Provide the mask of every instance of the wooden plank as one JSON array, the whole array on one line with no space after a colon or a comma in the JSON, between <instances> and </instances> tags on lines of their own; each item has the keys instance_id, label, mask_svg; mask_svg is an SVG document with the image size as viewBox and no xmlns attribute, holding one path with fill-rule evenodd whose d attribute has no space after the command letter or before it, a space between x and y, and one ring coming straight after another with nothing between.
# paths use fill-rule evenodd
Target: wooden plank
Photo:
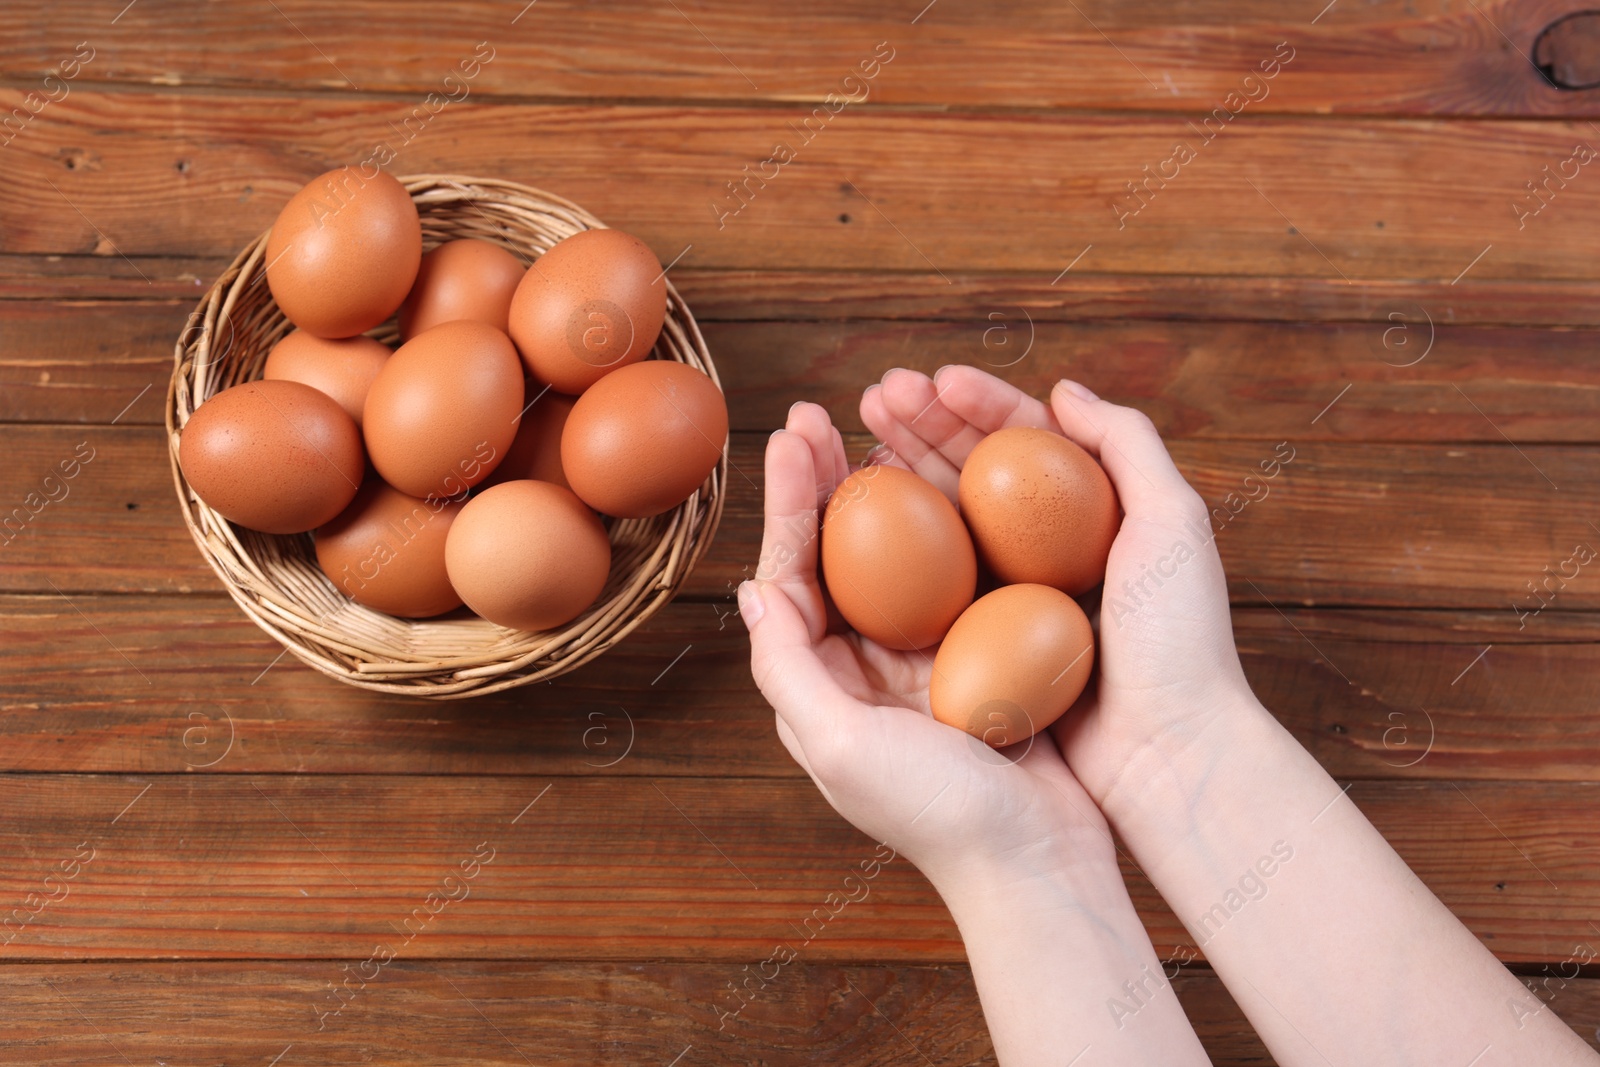
<instances>
[{"instance_id":1,"label":"wooden plank","mask_svg":"<svg viewBox=\"0 0 1600 1067\"><path fill-rule=\"evenodd\" d=\"M1460 779L1479 778L1600 780L1600 727L1593 714L1596 678L1600 676L1600 618L1580 613L1544 612L1523 626L1512 611L1460 612L1276 610L1235 608L1233 616L1236 639L1252 690L1335 777Z\"/></svg>"},{"instance_id":2,"label":"wooden plank","mask_svg":"<svg viewBox=\"0 0 1600 1067\"><path fill-rule=\"evenodd\" d=\"M223 257L141 257L138 263L109 252L105 255L24 255L0 254L0 299L13 300L179 300L192 307L231 260Z\"/></svg>"},{"instance_id":3,"label":"wooden plank","mask_svg":"<svg viewBox=\"0 0 1600 1067\"><path fill-rule=\"evenodd\" d=\"M820 1062L910 1067L931 1053L939 1063L993 1064L992 1048L967 967L837 966L801 960L792 961L739 1015L729 983L745 978L741 964L420 962L401 958L383 965L334 1016L328 984L346 980L338 963L194 963L8 967L0 972L11 1006L7 1043L0 1051L0 1063L79 1064L122 1053L133 1062L266 1063L289 1047L283 1065L345 1065L379 1058L386 1064L525 1066L529 1064L664 1065L674 1060L711 1067L800 1067ZM1215 1063L1258 1063L1259 1042L1213 978L1182 979L1180 995L1204 1016L1207 1047L1222 1053Z\"/></svg>"},{"instance_id":4,"label":"wooden plank","mask_svg":"<svg viewBox=\"0 0 1600 1067\"><path fill-rule=\"evenodd\" d=\"M93 45L79 79L190 87L295 87L396 94L413 104L429 93L486 97L763 99L801 109L832 91L887 104L1210 111L1234 92L1250 93L1262 111L1570 115L1597 114L1593 93L1564 93L1547 83L1526 59L1543 27L1574 8L1567 0L1459 7L1440 0L1349 5L1327 12L1260 1L1210 0L1181 6L1096 0L1064 6L1040 0L974 7L872 9L832 0L798 9L776 3L709 2L679 12L641 0L596 9L546 0L535 10L477 0L396 23L375 0L355 0L336 9L286 0L277 14L180 4L165 18L135 9L115 20L84 0L53 8L48 23L15 11L0 21L0 71L20 89L34 89L86 39ZM865 84L845 81L883 40L894 59ZM1275 54L1294 58L1268 81L1244 82ZM445 81L474 53L493 57L468 80Z\"/></svg>"},{"instance_id":5,"label":"wooden plank","mask_svg":"<svg viewBox=\"0 0 1600 1067\"><path fill-rule=\"evenodd\" d=\"M121 772L498 773L681 775L703 773L709 765L731 776L798 776L801 772L775 737L772 713L751 682L744 629L731 605L677 602L599 661L554 682L461 702L435 702L389 696L342 685L289 658L224 596L76 597L71 604L52 594L0 599L0 675L9 679L0 712L0 769Z\"/></svg>"},{"instance_id":6,"label":"wooden plank","mask_svg":"<svg viewBox=\"0 0 1600 1067\"><path fill-rule=\"evenodd\" d=\"M963 272L1001 269L1056 278L1070 265L1101 273L1163 273L1181 261L1187 273L1347 278L1595 280L1598 265L1586 237L1600 217L1600 181L1585 181L1573 151L1587 124L1243 118L1209 145L1182 118L866 110L823 130L787 165L731 194L727 187L794 135L783 112L773 108L480 104L470 101L436 115L393 159L398 173L443 172L505 176L575 197L604 220L638 233L666 260L697 267ZM393 101L252 94L208 97L204 109L186 106L191 97L144 91L100 92L86 87L41 111L10 147L10 180L0 192L0 228L6 253L225 256L267 227L293 191L327 167L370 159L401 116ZM1173 156L1180 139L1195 156L1132 200L1125 186ZM1543 204L1524 188L1547 166L1572 174L1531 219L1519 215Z\"/></svg>"},{"instance_id":7,"label":"wooden plank","mask_svg":"<svg viewBox=\"0 0 1600 1067\"><path fill-rule=\"evenodd\" d=\"M673 604L602 659L548 685L445 704L390 697L341 685L296 662L222 596L75 597L72 604L50 595L0 597L0 673L8 682L0 712L0 770L29 772L405 774L695 775L712 766L731 776L796 778L803 773L775 738L772 711L751 682L745 634L730 601ZM1247 676L1259 697L1334 776L1345 778L1600 780L1600 725L1594 720L1594 679L1600 675L1600 619L1588 614L1550 613L1520 632L1511 613L1289 610L1238 608L1233 620Z\"/></svg>"},{"instance_id":8,"label":"wooden plank","mask_svg":"<svg viewBox=\"0 0 1600 1067\"><path fill-rule=\"evenodd\" d=\"M174 344L187 323L192 304L174 302L78 301L52 302L21 300L0 302L0 336L5 337L0 355L0 421L25 421L164 425L163 401L172 372Z\"/></svg>"},{"instance_id":9,"label":"wooden plank","mask_svg":"<svg viewBox=\"0 0 1600 1067\"><path fill-rule=\"evenodd\" d=\"M945 364L972 364L1007 379L1041 397L1064 375L1081 379L1110 400L1140 407L1172 438L1486 442L1591 442L1600 438L1595 392L1600 389L1600 369L1573 354L1600 348L1600 331L1430 327L1424 319L1356 325L1096 321L1076 323L1032 322L1014 306L967 322L725 323L708 328L707 340L719 357L738 429L761 430L781 425L792 402L804 398L827 406L844 431L858 431L861 391L896 365L931 373Z\"/></svg>"},{"instance_id":10,"label":"wooden plank","mask_svg":"<svg viewBox=\"0 0 1600 1067\"><path fill-rule=\"evenodd\" d=\"M1457 284L1399 279L1376 281L1283 277L1100 274L1081 265L1060 279L1033 274L947 272L947 278L931 272L874 273L839 271L722 271L673 268L676 284L699 318L718 320L874 319L887 318L978 319L986 324L1104 319L1370 323L1384 329L1407 322L1422 326L1432 317L1439 325L1518 325L1579 327L1600 325L1600 284L1583 281L1475 280L1470 274ZM0 296L17 283L6 275L7 257L0 256ZM36 257L11 257L21 270Z\"/></svg>"},{"instance_id":11,"label":"wooden plank","mask_svg":"<svg viewBox=\"0 0 1600 1067\"><path fill-rule=\"evenodd\" d=\"M338 1016L321 1017L328 982L345 978L331 961L42 964L0 969L0 985L8 991L8 1038L0 1062L45 1067L126 1056L129 1061L262 1062L292 1043L286 1062L311 1067L359 1062L381 1047L385 1063L525 1066L529 1063L666 1064L692 1047L693 1063L719 1067L807 1067L815 1063L899 1065L994 1063L970 971L964 966L833 966L797 959L763 985L751 981L748 1004L737 1014L727 983L745 978L742 967L690 963L517 963L396 960L385 965ZM1270 1067L1273 1061L1218 978L1201 968L1180 973L1172 985L1216 1067ZM1551 967L1551 974L1528 976L1524 982L1594 1048L1600 1015L1600 981Z\"/></svg>"},{"instance_id":12,"label":"wooden plank","mask_svg":"<svg viewBox=\"0 0 1600 1067\"><path fill-rule=\"evenodd\" d=\"M957 932L931 886L901 857L872 866L877 847L837 817L809 782L766 779L673 779L422 776L54 775L0 775L0 796L8 813L0 843L15 860L0 876L0 899L19 909L9 959L350 957L370 951L375 938L399 938L408 958L762 960L777 939L800 938L808 959L955 963L963 958ZM1354 783L1349 794L1423 880L1503 961L1519 963L1565 959L1576 941L1595 937L1590 923L1600 904L1600 875L1591 859L1600 837L1593 815L1600 783ZM1131 892L1162 955L1192 942L1137 870L1126 866ZM868 892L845 910L827 894L869 869ZM61 892L43 877L76 867L65 894L43 908L27 894Z\"/></svg>"},{"instance_id":13,"label":"wooden plank","mask_svg":"<svg viewBox=\"0 0 1600 1067\"><path fill-rule=\"evenodd\" d=\"M1238 509L1231 518L1214 522L1236 602L1369 606L1483 608L1514 612L1513 604L1537 605L1527 583L1557 591L1561 609L1600 608L1600 587L1581 564L1566 585L1544 579L1545 567L1573 572L1572 549L1600 536L1564 502L1600 496L1600 477L1589 449L1561 446L1462 445L1454 448L1309 440L1289 434L1295 458L1271 482L1261 483L1258 466L1278 450L1264 441L1174 440L1170 446L1179 466L1213 507ZM171 475L162 432L153 427L0 426L0 445L11 459L0 471L0 514L28 520L21 533L0 547L0 592L181 592L218 589L172 503ZM726 511L715 542L684 591L694 597L725 598L752 569L759 553L763 434L734 434ZM94 458L70 481L46 478L80 448L94 449ZM852 434L852 454L860 456L869 440ZM1469 406L1465 398L1445 396L1457 413ZM1239 507L1245 493L1259 499Z\"/></svg>"},{"instance_id":14,"label":"wooden plank","mask_svg":"<svg viewBox=\"0 0 1600 1067\"><path fill-rule=\"evenodd\" d=\"M1463 328L1415 320L1356 325L1094 321L1073 323L1030 321L1026 310L1013 306L960 322L706 322L704 332L727 391L734 429L756 431L780 426L792 402L805 398L829 407L844 430L861 431L857 407L861 390L895 365L931 372L948 363L968 363L988 369L1041 396L1063 375L1079 376L1116 402L1136 404L1153 416L1169 436L1503 442L1502 431L1520 442L1582 442L1600 439L1593 394L1600 389L1600 367L1572 354L1600 348L1600 331ZM0 421L160 424L173 343L185 327L190 306L176 303L0 301ZM1312 421L1347 383L1352 390L1327 417ZM1476 411L1455 390L1478 394Z\"/></svg>"},{"instance_id":15,"label":"wooden plank","mask_svg":"<svg viewBox=\"0 0 1600 1067\"><path fill-rule=\"evenodd\" d=\"M1600 281L1475 280L1470 274L1457 284L1412 280L1356 281L1248 276L1116 275L1076 269L1058 281L1034 274L895 272L699 269L681 264L673 269L674 282L700 322L883 319L930 319L1020 323L1117 319L1293 322L1361 322L1385 329L1407 322L1423 328L1430 319L1443 326L1522 325L1556 327L1600 327ZM44 300L52 303L177 300L186 313L229 262L225 258L148 256L135 263L114 255L0 255L0 300ZM149 313L128 304L128 315ZM175 331L185 316L174 311Z\"/></svg>"}]
</instances>

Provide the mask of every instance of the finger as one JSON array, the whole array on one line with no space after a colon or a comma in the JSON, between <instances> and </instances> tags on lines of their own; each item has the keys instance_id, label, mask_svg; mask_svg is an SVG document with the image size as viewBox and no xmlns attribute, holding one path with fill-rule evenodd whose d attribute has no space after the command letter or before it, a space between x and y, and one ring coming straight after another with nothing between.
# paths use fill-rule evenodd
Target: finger
<instances>
[{"instance_id":1,"label":"finger","mask_svg":"<svg viewBox=\"0 0 1600 1067\"><path fill-rule=\"evenodd\" d=\"M901 369L889 371L881 388L870 390L872 401L863 396L863 419L870 404L874 420L868 427L904 461L908 467L954 500L960 473L913 429L898 417L889 398L891 391L916 390L924 385L930 398L933 394L933 384L925 376Z\"/></svg>"},{"instance_id":2,"label":"finger","mask_svg":"<svg viewBox=\"0 0 1600 1067\"><path fill-rule=\"evenodd\" d=\"M846 479L851 472L850 466L841 433L836 426L832 430L835 477L835 487Z\"/></svg>"},{"instance_id":3,"label":"finger","mask_svg":"<svg viewBox=\"0 0 1600 1067\"><path fill-rule=\"evenodd\" d=\"M833 453L834 429L826 409L814 403L798 402L790 408L785 429L799 435L808 445L812 454L812 466L815 479L815 506L821 508L837 486L837 470Z\"/></svg>"},{"instance_id":4,"label":"finger","mask_svg":"<svg viewBox=\"0 0 1600 1067\"><path fill-rule=\"evenodd\" d=\"M839 712L855 702L842 688L816 653L814 637L799 609L776 583L757 580L742 584L739 591L740 611L750 633L752 674L759 689L805 750L832 742L846 717Z\"/></svg>"},{"instance_id":5,"label":"finger","mask_svg":"<svg viewBox=\"0 0 1600 1067\"><path fill-rule=\"evenodd\" d=\"M1061 432L1061 428L1049 406L1008 383L974 367L959 365L942 367L936 374L934 380L944 406L957 416L964 419L983 434L1014 426L1027 426Z\"/></svg>"},{"instance_id":6,"label":"finger","mask_svg":"<svg viewBox=\"0 0 1600 1067\"><path fill-rule=\"evenodd\" d=\"M1174 464L1153 423L1140 411L1106 402L1078 383L1062 380L1051 392L1051 406L1066 436L1097 457L1109 475L1127 516L1157 519L1174 517L1178 512L1204 505Z\"/></svg>"},{"instance_id":7,"label":"finger","mask_svg":"<svg viewBox=\"0 0 1600 1067\"><path fill-rule=\"evenodd\" d=\"M884 381L884 402L890 414L932 448L958 472L972 450L987 434L966 419L956 414L944 403L942 390L929 377L907 371L891 371Z\"/></svg>"},{"instance_id":8,"label":"finger","mask_svg":"<svg viewBox=\"0 0 1600 1067\"><path fill-rule=\"evenodd\" d=\"M894 421L883 404L881 384L873 384L864 391L860 405L860 412L863 422L871 433L879 438L880 443L872 448L863 461L863 466L884 465L896 466L909 471L911 466L884 439L883 434Z\"/></svg>"},{"instance_id":9,"label":"finger","mask_svg":"<svg viewBox=\"0 0 1600 1067\"><path fill-rule=\"evenodd\" d=\"M817 478L814 472L812 447L800 434L780 430L769 439L765 457L765 491L763 542L756 577L778 584L793 601L814 637L819 639L826 631L826 613L817 576L818 532Z\"/></svg>"}]
</instances>

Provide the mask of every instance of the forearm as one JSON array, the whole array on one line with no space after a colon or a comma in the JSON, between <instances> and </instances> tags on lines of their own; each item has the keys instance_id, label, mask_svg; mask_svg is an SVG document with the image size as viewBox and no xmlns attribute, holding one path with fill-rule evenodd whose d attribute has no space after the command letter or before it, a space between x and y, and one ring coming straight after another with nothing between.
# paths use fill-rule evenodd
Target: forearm
<instances>
[{"instance_id":1,"label":"forearm","mask_svg":"<svg viewBox=\"0 0 1600 1067\"><path fill-rule=\"evenodd\" d=\"M1154 884L1188 929L1283 1067L1323 1067L1327 1062L1367 1064L1557 1065L1597 1063L1588 1048L1509 973L1414 875L1314 759L1257 703L1251 699L1220 719L1182 752L1171 757L1146 756L1130 767L1124 787L1107 799L1107 815Z\"/></svg>"},{"instance_id":2,"label":"forearm","mask_svg":"<svg viewBox=\"0 0 1600 1067\"><path fill-rule=\"evenodd\" d=\"M1176 998L1126 890L1109 845L1102 861L1061 863L1053 859L1037 865L1014 861L977 866L939 886L961 930L988 1025L1001 1067L1131 1065L1146 1064L1176 1067L1210 1063Z\"/></svg>"}]
</instances>

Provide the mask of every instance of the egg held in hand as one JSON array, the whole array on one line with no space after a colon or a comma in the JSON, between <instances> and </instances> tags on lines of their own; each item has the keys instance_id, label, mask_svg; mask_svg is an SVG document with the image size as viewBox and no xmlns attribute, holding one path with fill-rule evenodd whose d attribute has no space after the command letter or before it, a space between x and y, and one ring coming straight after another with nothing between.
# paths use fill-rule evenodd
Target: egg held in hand
<instances>
[{"instance_id":1,"label":"egg held in hand","mask_svg":"<svg viewBox=\"0 0 1600 1067\"><path fill-rule=\"evenodd\" d=\"M662 330L666 309L666 286L662 265L647 244L632 235L613 229L583 230L557 243L526 271L513 297L508 328L531 376L563 393L578 395L611 372L645 359Z\"/></svg>"},{"instance_id":2,"label":"egg held in hand","mask_svg":"<svg viewBox=\"0 0 1600 1067\"><path fill-rule=\"evenodd\" d=\"M363 605L398 617L425 618L459 608L462 601L449 582L445 562L445 548L448 532L463 504L442 498L425 501L401 493L374 476L369 476L352 502L337 518L315 530L315 551L318 564L340 592Z\"/></svg>"},{"instance_id":3,"label":"egg held in hand","mask_svg":"<svg viewBox=\"0 0 1600 1067\"><path fill-rule=\"evenodd\" d=\"M714 381L696 368L668 360L652 360L619 369L593 385L576 401L561 433L561 466L572 489L586 503L600 512L622 518L643 518L661 514L682 503L702 485L721 460L728 436L728 415L725 398Z\"/></svg>"},{"instance_id":4,"label":"egg held in hand","mask_svg":"<svg viewBox=\"0 0 1600 1067\"><path fill-rule=\"evenodd\" d=\"M468 607L487 620L512 629L538 631L557 628L577 617L598 598L608 578L611 554L608 536L598 517L569 490L547 482L528 480L502 483L484 490L467 502L451 528L446 545L446 563L449 579Z\"/></svg>"},{"instance_id":5,"label":"egg held in hand","mask_svg":"<svg viewBox=\"0 0 1600 1067\"><path fill-rule=\"evenodd\" d=\"M1088 681L1094 661L1094 639L1089 619L1073 599L1055 588L1037 584L1019 584L999 587L972 603L951 626L934 658L928 698L935 719L963 730L997 749L1024 741L1060 718L1080 696Z\"/></svg>"},{"instance_id":6,"label":"egg held in hand","mask_svg":"<svg viewBox=\"0 0 1600 1067\"><path fill-rule=\"evenodd\" d=\"M200 405L182 428L178 464L190 488L208 505L237 525L272 534L292 534L312 530L340 514L359 490L365 467L360 432L348 414L329 395L294 381L252 381L222 391Z\"/></svg>"},{"instance_id":7,"label":"egg held in hand","mask_svg":"<svg viewBox=\"0 0 1600 1067\"><path fill-rule=\"evenodd\" d=\"M369 390L364 409L363 430L371 462L385 480L404 493L419 498L458 496L487 478L506 453L517 431L523 402L524 380L520 363L508 338L499 330L479 322L466 320L444 323L413 338L396 350Z\"/></svg>"},{"instance_id":8,"label":"egg held in hand","mask_svg":"<svg viewBox=\"0 0 1600 1067\"><path fill-rule=\"evenodd\" d=\"M275 220L263 254L268 285L277 304L295 325L320 337L337 338L355 336L384 322L402 303L416 278L422 254L421 218L409 194L395 178L382 171L346 166L320 175L294 195Z\"/></svg>"},{"instance_id":9,"label":"egg held in hand","mask_svg":"<svg viewBox=\"0 0 1600 1067\"><path fill-rule=\"evenodd\" d=\"M839 485L826 506L821 531L820 556L823 582L845 621L860 634L888 648L907 651L935 645L972 601L976 589L977 569L973 543L954 506L941 492L919 476L902 468L879 465L854 472Z\"/></svg>"},{"instance_id":10,"label":"egg held in hand","mask_svg":"<svg viewBox=\"0 0 1600 1067\"><path fill-rule=\"evenodd\" d=\"M1121 514L1113 487L1101 466L1088 452L1059 434L1033 427L1011 427L991 433L974 447L961 470L958 494L961 510L981 560L1002 584L1035 583L1051 586L1074 596L1103 582L1109 552L1121 525Z\"/></svg>"}]
</instances>

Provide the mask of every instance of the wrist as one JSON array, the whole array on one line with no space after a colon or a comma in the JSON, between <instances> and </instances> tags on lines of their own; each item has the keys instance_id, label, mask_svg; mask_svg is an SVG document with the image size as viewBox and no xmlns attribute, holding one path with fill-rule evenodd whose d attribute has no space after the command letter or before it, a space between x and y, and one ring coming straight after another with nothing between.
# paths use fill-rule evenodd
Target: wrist
<instances>
[{"instance_id":1,"label":"wrist","mask_svg":"<svg viewBox=\"0 0 1600 1067\"><path fill-rule=\"evenodd\" d=\"M999 1061L1008 1065L1055 1065L1082 1057L1083 1065L1117 1063L1208 1064L1130 898L1108 840L1103 851L1058 857L1055 862L980 861L936 882L960 930Z\"/></svg>"},{"instance_id":2,"label":"wrist","mask_svg":"<svg viewBox=\"0 0 1600 1067\"><path fill-rule=\"evenodd\" d=\"M1067 907L1095 912L1122 901L1132 910L1111 839L1095 829L1086 827L1035 841L1025 848L971 853L925 872L961 927L993 919L1001 921L1041 908Z\"/></svg>"},{"instance_id":3,"label":"wrist","mask_svg":"<svg viewBox=\"0 0 1600 1067\"><path fill-rule=\"evenodd\" d=\"M1137 842L1140 855L1150 856L1192 834L1198 820L1211 821L1242 805L1249 805L1264 771L1280 764L1279 753L1285 740L1296 749L1300 748L1265 707L1247 691L1198 720L1185 733L1162 732L1129 756L1117 777L1099 803L1109 823L1126 842Z\"/></svg>"}]
</instances>

